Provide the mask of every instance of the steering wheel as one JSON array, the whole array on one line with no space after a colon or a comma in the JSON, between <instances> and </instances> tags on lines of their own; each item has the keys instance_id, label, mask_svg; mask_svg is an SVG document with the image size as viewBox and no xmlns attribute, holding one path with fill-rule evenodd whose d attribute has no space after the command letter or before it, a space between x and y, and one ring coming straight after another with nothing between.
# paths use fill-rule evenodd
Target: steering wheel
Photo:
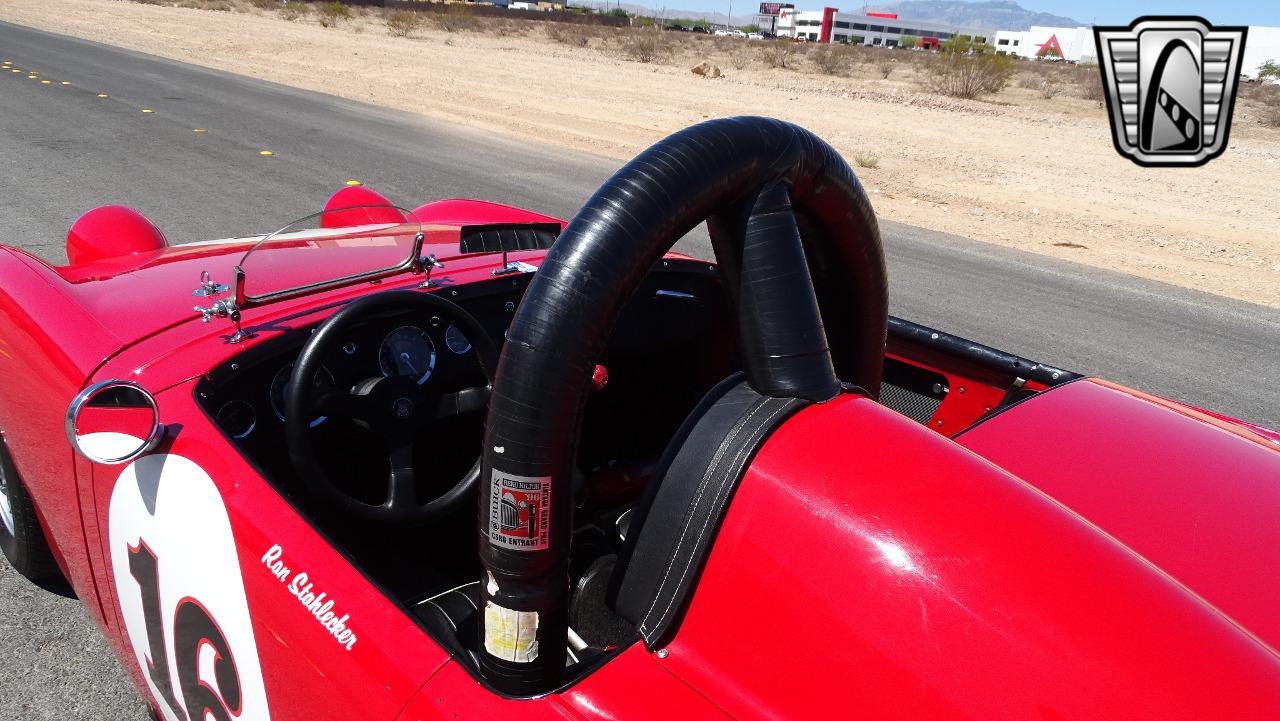
<instances>
[{"instance_id":1,"label":"steering wheel","mask_svg":"<svg viewBox=\"0 0 1280 721\"><path fill-rule=\"evenodd\" d=\"M378 293L355 300L331 316L310 337L298 357L286 389L284 409L289 456L306 486L341 510L377 522L401 524L426 523L456 509L469 500L477 485L481 459L445 493L425 502L418 501L418 470L413 464L413 443L427 425L447 418L485 412L498 356L486 331L472 315L454 303L428 292L398 290ZM470 341L488 384L445 392L430 382L419 384L416 378L375 376L361 380L350 387L321 392L313 383L298 380L314 378L324 359L337 353L352 329L374 317L391 314L415 314L457 325ZM376 505L354 497L335 483L317 454L309 420L318 415L353 419L383 438L390 463L384 502Z\"/></svg>"},{"instance_id":2,"label":"steering wheel","mask_svg":"<svg viewBox=\"0 0 1280 721\"><path fill-rule=\"evenodd\" d=\"M640 154L604 183L569 223L540 266L510 326L499 363L487 418L478 509L480 551L486 582L481 584L480 667L486 680L511 694L545 693L562 678L565 663L572 514L572 472L591 373L624 306L648 272L681 236L706 219L722 279L737 320L739 350L747 383L760 395L822 403L842 393L842 379L873 398L880 385L887 326L887 278L878 227L865 192L840 154L812 133L778 120L746 117L712 120L676 133ZM510 511L512 499L537 513Z\"/></svg>"}]
</instances>

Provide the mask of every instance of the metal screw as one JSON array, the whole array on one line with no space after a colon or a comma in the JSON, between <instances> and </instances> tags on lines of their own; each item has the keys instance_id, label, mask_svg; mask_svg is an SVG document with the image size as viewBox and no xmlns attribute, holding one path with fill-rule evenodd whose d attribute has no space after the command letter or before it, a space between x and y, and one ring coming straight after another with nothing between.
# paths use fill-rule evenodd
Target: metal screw
<instances>
[{"instance_id":1,"label":"metal screw","mask_svg":"<svg viewBox=\"0 0 1280 721\"><path fill-rule=\"evenodd\" d=\"M967 391L965 389L962 385L962 387L958 387L958 393L963 394Z\"/></svg>"},{"instance_id":2,"label":"metal screw","mask_svg":"<svg viewBox=\"0 0 1280 721\"><path fill-rule=\"evenodd\" d=\"M666 648L660 649L655 653L659 659L665 659L669 656L669 652Z\"/></svg>"},{"instance_id":3,"label":"metal screw","mask_svg":"<svg viewBox=\"0 0 1280 721\"><path fill-rule=\"evenodd\" d=\"M451 296L455 297L458 296L458 292L456 289L451 291Z\"/></svg>"},{"instance_id":4,"label":"metal screw","mask_svg":"<svg viewBox=\"0 0 1280 721\"><path fill-rule=\"evenodd\" d=\"M237 363L232 363L230 367L231 371L236 371L240 370L240 365Z\"/></svg>"},{"instance_id":5,"label":"metal screw","mask_svg":"<svg viewBox=\"0 0 1280 721\"><path fill-rule=\"evenodd\" d=\"M504 306L506 312L510 313L514 312L515 308L515 304L511 301L507 301Z\"/></svg>"},{"instance_id":6,"label":"metal screw","mask_svg":"<svg viewBox=\"0 0 1280 721\"><path fill-rule=\"evenodd\" d=\"M355 354L357 350L357 345L353 342L347 342L342 349L344 353L350 356Z\"/></svg>"},{"instance_id":7,"label":"metal screw","mask_svg":"<svg viewBox=\"0 0 1280 721\"><path fill-rule=\"evenodd\" d=\"M1055 372L1054 372L1051 377L1053 380L1057 380L1059 378L1060 374L1061 373Z\"/></svg>"},{"instance_id":8,"label":"metal screw","mask_svg":"<svg viewBox=\"0 0 1280 721\"><path fill-rule=\"evenodd\" d=\"M943 426L943 422L942 420L938 420L936 423L937 428L938 427L942 427Z\"/></svg>"},{"instance_id":9,"label":"metal screw","mask_svg":"<svg viewBox=\"0 0 1280 721\"><path fill-rule=\"evenodd\" d=\"M432 316L430 323L433 327L438 327L441 321L440 316Z\"/></svg>"}]
</instances>

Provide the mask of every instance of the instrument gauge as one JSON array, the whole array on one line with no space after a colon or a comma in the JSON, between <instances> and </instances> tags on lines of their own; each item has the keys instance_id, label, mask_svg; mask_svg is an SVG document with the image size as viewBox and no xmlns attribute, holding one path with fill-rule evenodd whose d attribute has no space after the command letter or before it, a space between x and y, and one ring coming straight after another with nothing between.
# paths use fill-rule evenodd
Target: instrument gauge
<instances>
[{"instance_id":1,"label":"instrument gauge","mask_svg":"<svg viewBox=\"0 0 1280 721\"><path fill-rule=\"evenodd\" d=\"M467 353L471 350L472 346L468 339L456 325L450 325L447 330L445 336L446 344L450 351L458 355L463 355Z\"/></svg>"},{"instance_id":2,"label":"instrument gauge","mask_svg":"<svg viewBox=\"0 0 1280 721\"><path fill-rule=\"evenodd\" d=\"M233 400L221 406L216 415L217 422L230 434L233 439L240 440L249 436L256 427L257 418L255 410L251 404L243 400Z\"/></svg>"},{"instance_id":3,"label":"instrument gauge","mask_svg":"<svg viewBox=\"0 0 1280 721\"><path fill-rule=\"evenodd\" d=\"M407 325L391 331L382 341L379 352L379 365L384 376L410 378L420 385L427 381L434 369L436 361L436 351L433 341L425 331L415 326Z\"/></svg>"},{"instance_id":4,"label":"instrument gauge","mask_svg":"<svg viewBox=\"0 0 1280 721\"><path fill-rule=\"evenodd\" d=\"M272 409L279 420L283 423L286 419L284 411L286 389L289 382L294 364L290 363L276 372L271 382L269 392ZM313 387L316 392L331 390L336 386L333 376L327 369L322 367L318 370L313 378ZM320 416L310 421L310 427L316 427L325 421L326 417Z\"/></svg>"}]
</instances>

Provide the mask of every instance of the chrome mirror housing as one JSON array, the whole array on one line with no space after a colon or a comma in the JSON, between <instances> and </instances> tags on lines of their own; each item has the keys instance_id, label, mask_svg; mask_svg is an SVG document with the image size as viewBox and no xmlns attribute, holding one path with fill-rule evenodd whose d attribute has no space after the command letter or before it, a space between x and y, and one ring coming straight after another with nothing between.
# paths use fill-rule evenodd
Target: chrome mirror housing
<instances>
[{"instance_id":1,"label":"chrome mirror housing","mask_svg":"<svg viewBox=\"0 0 1280 721\"><path fill-rule=\"evenodd\" d=\"M66 431L69 442L76 451L93 462L111 465L123 464L148 453L156 447L163 435L164 427L159 421L158 407L154 397L137 383L120 380L106 380L87 387L74 398L68 408L66 416Z\"/></svg>"}]
</instances>

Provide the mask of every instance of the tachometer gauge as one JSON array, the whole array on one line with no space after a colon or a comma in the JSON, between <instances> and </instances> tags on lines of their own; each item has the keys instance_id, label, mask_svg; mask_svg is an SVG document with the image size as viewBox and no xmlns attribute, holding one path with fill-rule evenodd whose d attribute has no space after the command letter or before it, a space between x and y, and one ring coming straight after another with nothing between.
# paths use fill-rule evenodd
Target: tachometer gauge
<instances>
[{"instance_id":1,"label":"tachometer gauge","mask_svg":"<svg viewBox=\"0 0 1280 721\"><path fill-rule=\"evenodd\" d=\"M445 338L447 347L454 353L458 355L463 355L470 351L472 347L470 342L460 329L455 325L450 325L446 332Z\"/></svg>"},{"instance_id":2,"label":"tachometer gauge","mask_svg":"<svg viewBox=\"0 0 1280 721\"><path fill-rule=\"evenodd\" d=\"M271 382L269 392L271 405L275 414L281 421L285 421L284 409L286 388L289 381L294 364L290 363L282 368L276 373ZM318 370L313 378L313 383L315 391L324 391L333 389L336 385L332 374L323 367ZM310 427L315 427L327 419L321 415L310 422Z\"/></svg>"},{"instance_id":3,"label":"tachometer gauge","mask_svg":"<svg viewBox=\"0 0 1280 721\"><path fill-rule=\"evenodd\" d=\"M416 326L406 325L391 331L382 341L379 353L379 362L382 373L387 377L402 377L414 379L417 384L425 383L434 369L436 358L435 346L427 333Z\"/></svg>"},{"instance_id":4,"label":"tachometer gauge","mask_svg":"<svg viewBox=\"0 0 1280 721\"><path fill-rule=\"evenodd\" d=\"M225 404L218 410L216 418L218 422L234 439L239 440L248 437L255 429L257 420L256 413L252 405L246 401L236 399Z\"/></svg>"}]
</instances>

